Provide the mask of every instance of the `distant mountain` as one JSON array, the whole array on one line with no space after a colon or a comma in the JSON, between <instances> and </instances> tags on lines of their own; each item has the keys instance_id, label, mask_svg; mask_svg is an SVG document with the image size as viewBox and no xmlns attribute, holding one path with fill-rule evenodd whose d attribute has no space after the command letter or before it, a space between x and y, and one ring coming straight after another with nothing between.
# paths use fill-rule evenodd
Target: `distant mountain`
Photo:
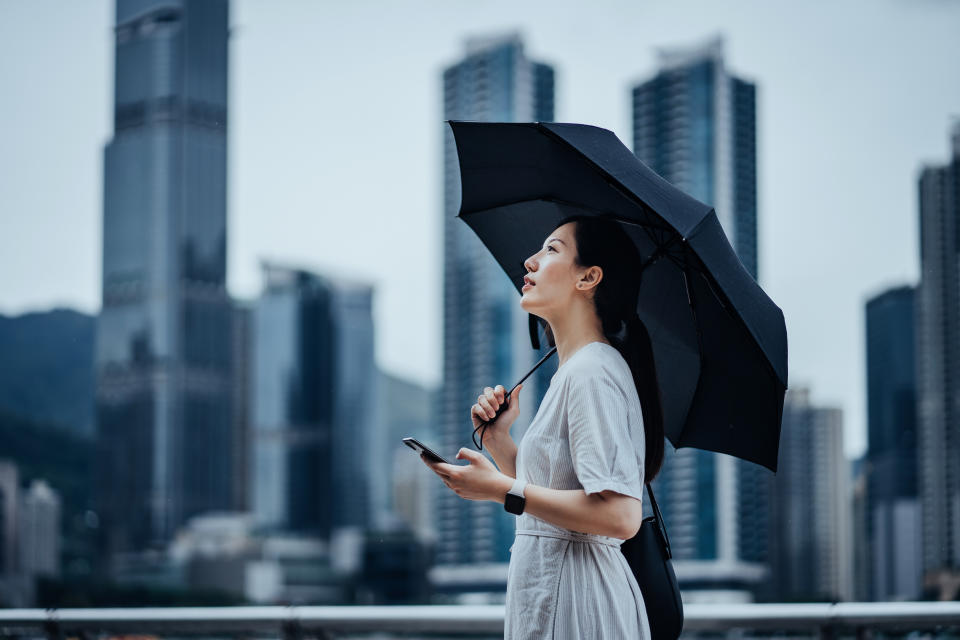
<instances>
[{"instance_id":1,"label":"distant mountain","mask_svg":"<svg viewBox=\"0 0 960 640\"><path fill-rule=\"evenodd\" d=\"M50 424L83 436L92 436L94 420L94 390L93 357L96 317L66 309L56 309L51 311L32 313L11 317L0 315L0 411L21 417L29 421Z\"/></svg>"},{"instance_id":2,"label":"distant mountain","mask_svg":"<svg viewBox=\"0 0 960 640\"><path fill-rule=\"evenodd\" d=\"M0 460L9 460L15 463L19 470L21 488L27 486L32 479L45 479L59 493L64 505L65 520L92 508L90 500L93 441L57 427L13 416L0 409Z\"/></svg>"}]
</instances>

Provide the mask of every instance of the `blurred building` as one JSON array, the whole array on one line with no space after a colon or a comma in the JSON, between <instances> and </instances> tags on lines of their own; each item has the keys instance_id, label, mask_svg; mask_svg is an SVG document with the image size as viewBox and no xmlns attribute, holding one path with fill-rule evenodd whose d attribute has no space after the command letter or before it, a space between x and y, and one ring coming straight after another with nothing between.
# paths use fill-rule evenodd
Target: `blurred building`
<instances>
[{"instance_id":1,"label":"blurred building","mask_svg":"<svg viewBox=\"0 0 960 640\"><path fill-rule=\"evenodd\" d=\"M431 492L438 480L436 474L426 466L417 454L403 443L404 437L413 437L424 443L436 442L437 428L433 421L436 411L437 391L385 372L379 372L381 395L378 404L377 435L370 448L377 454L378 463L388 474L374 485L373 489L377 529L393 530L406 528L414 532L418 541L435 542L435 519L431 509Z\"/></svg>"},{"instance_id":2,"label":"blurred building","mask_svg":"<svg viewBox=\"0 0 960 640\"><path fill-rule=\"evenodd\" d=\"M725 67L722 38L718 37L698 45L660 49L657 74L632 88L634 154L644 163L674 185L703 202L713 206L734 250L749 273L757 280L756 85L733 75ZM759 465L695 449L676 450L667 445L663 469L653 485L668 528L675 559L679 563L690 563L677 574L690 577L686 587L706 591L714 584L718 590L756 592L769 557L770 504L773 474Z\"/></svg>"},{"instance_id":3,"label":"blurred building","mask_svg":"<svg viewBox=\"0 0 960 640\"><path fill-rule=\"evenodd\" d=\"M17 465L7 460L0 460L0 607L26 607L34 605L34 583L30 578L22 573L18 547L20 506L19 487L19 471Z\"/></svg>"},{"instance_id":4,"label":"blurred building","mask_svg":"<svg viewBox=\"0 0 960 640\"><path fill-rule=\"evenodd\" d=\"M375 366L372 309L372 287L273 264L264 264L265 289L255 304L252 318L251 435L250 497L256 525L263 531L294 532L319 536L337 544L344 534L337 529L353 529L359 543L361 530L371 527L372 515L370 488L372 480L387 471L376 466L370 451L378 390Z\"/></svg>"},{"instance_id":5,"label":"blurred building","mask_svg":"<svg viewBox=\"0 0 960 640\"><path fill-rule=\"evenodd\" d=\"M20 486L21 478L17 464L8 460L0 460L0 607L23 607L35 605L36 583L37 578L57 578L60 574L60 553L62 542L60 497L45 480L34 479L25 491Z\"/></svg>"},{"instance_id":6,"label":"blurred building","mask_svg":"<svg viewBox=\"0 0 960 640\"><path fill-rule=\"evenodd\" d=\"M19 475L17 466L9 461L0 461L0 578L13 574L19 569L16 561L17 555L17 532Z\"/></svg>"},{"instance_id":7,"label":"blurred building","mask_svg":"<svg viewBox=\"0 0 960 640\"><path fill-rule=\"evenodd\" d=\"M231 510L240 512L249 510L250 439L251 435L250 423L251 371L251 351L252 345L251 328L253 311L252 304L234 299L232 308L231 355L231 377L232 381L231 404L231 440L233 464L231 468Z\"/></svg>"},{"instance_id":8,"label":"blurred building","mask_svg":"<svg viewBox=\"0 0 960 640\"><path fill-rule=\"evenodd\" d=\"M410 531L381 532L367 537L364 544L363 569L358 588L358 604L426 604L430 603L431 587L428 577L428 569L432 560L429 548Z\"/></svg>"},{"instance_id":9,"label":"blurred building","mask_svg":"<svg viewBox=\"0 0 960 640\"><path fill-rule=\"evenodd\" d=\"M136 550L150 544L162 546L185 520L200 512L227 508L232 504L230 303L226 289L226 233L228 30L227 0L116 0L113 136L105 148L102 295L96 347L98 463L97 504L108 551Z\"/></svg>"},{"instance_id":10,"label":"blurred building","mask_svg":"<svg viewBox=\"0 0 960 640\"><path fill-rule=\"evenodd\" d=\"M884 291L866 302L866 347L868 444L865 469L867 500L866 544L872 556L869 566L870 599L879 601L913 599L921 594L920 516L917 488L916 398L914 310L914 287L904 286Z\"/></svg>"},{"instance_id":11,"label":"blurred building","mask_svg":"<svg viewBox=\"0 0 960 640\"><path fill-rule=\"evenodd\" d=\"M775 498L772 511L770 597L778 601L830 601L851 599L853 587L852 528L852 505L849 467L843 453L843 428L842 411L838 408L824 408L811 405L808 388L798 387L787 391L785 399L778 471L775 483Z\"/></svg>"},{"instance_id":12,"label":"blurred building","mask_svg":"<svg viewBox=\"0 0 960 640\"><path fill-rule=\"evenodd\" d=\"M868 529L867 489L866 454L852 462L851 467L852 532L853 540L859 542L853 546L853 600L860 602L868 601L872 598L873 590L871 580L873 557L870 546L867 542L869 538Z\"/></svg>"},{"instance_id":13,"label":"blurred building","mask_svg":"<svg viewBox=\"0 0 960 640\"><path fill-rule=\"evenodd\" d=\"M542 343L539 353L532 349L528 329L528 314L520 307L518 294L508 277L469 227L456 216L459 211L461 187L455 140L448 124L444 123L444 263L443 380L437 419L440 429L438 441L424 443L451 459L461 447L472 446L470 408L485 387L501 384L509 390L550 348ZM519 33L468 38L464 57L443 71L444 119L488 121L552 121L554 117L554 68L527 58ZM438 538L437 561L445 565L477 563L507 563L514 534L516 517L505 512L499 503L463 500L438 481L434 484ZM546 363L525 383L521 411L512 435L517 441L532 419L556 368L556 361Z\"/></svg>"},{"instance_id":14,"label":"blurred building","mask_svg":"<svg viewBox=\"0 0 960 640\"><path fill-rule=\"evenodd\" d=\"M19 549L20 571L26 575L56 578L60 573L61 527L61 501L57 492L44 480L34 480L22 495L20 502L19 527Z\"/></svg>"},{"instance_id":15,"label":"blurred building","mask_svg":"<svg viewBox=\"0 0 960 640\"><path fill-rule=\"evenodd\" d=\"M235 512L211 512L191 519L179 532L160 561L177 580L178 587L229 594L239 599L260 604L353 604L352 584L359 579L356 575L338 573L332 567L331 548L327 542L316 537L285 533L257 533L251 514Z\"/></svg>"},{"instance_id":16,"label":"blurred building","mask_svg":"<svg viewBox=\"0 0 960 640\"><path fill-rule=\"evenodd\" d=\"M944 599L955 599L960 585L960 255L960 120L953 125L950 161L945 165L923 167L919 177L919 200L920 282L917 290L916 345L917 404L918 486L921 504L923 564L926 586Z\"/></svg>"}]
</instances>

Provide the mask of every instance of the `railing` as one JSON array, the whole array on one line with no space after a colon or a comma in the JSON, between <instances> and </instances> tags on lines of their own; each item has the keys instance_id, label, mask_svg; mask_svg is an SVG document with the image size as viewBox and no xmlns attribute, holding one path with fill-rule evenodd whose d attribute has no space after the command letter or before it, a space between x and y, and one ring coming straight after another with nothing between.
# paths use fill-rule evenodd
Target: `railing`
<instances>
[{"instance_id":1,"label":"railing","mask_svg":"<svg viewBox=\"0 0 960 640\"><path fill-rule=\"evenodd\" d=\"M481 635L503 635L504 605L424 605L420 606L351 606L131 608L75 609L0 609L0 636L64 638L70 636L89 637L95 634L213 635L267 635L291 640L304 637L332 638L339 634L386 632L401 633ZM847 633L862 637L871 631L932 631L960 627L960 602L883 602L879 603L739 604L685 604L685 632L724 632L736 630L779 632L807 631L828 638Z\"/></svg>"}]
</instances>

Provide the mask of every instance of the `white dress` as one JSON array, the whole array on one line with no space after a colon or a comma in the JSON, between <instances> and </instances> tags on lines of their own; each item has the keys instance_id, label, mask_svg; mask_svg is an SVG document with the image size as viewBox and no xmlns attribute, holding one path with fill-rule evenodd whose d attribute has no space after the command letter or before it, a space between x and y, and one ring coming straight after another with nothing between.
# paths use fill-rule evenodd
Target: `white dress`
<instances>
[{"instance_id":1,"label":"white dress","mask_svg":"<svg viewBox=\"0 0 960 640\"><path fill-rule=\"evenodd\" d=\"M588 495L607 489L642 500L645 441L640 403L629 367L615 347L602 342L591 342L578 349L559 367L534 418L517 447L516 473L531 484L556 489L583 489ZM650 639L650 632L641 591L620 549L621 539L571 531L525 513L518 516L508 571L505 610L505 640L536 639Z\"/></svg>"}]
</instances>

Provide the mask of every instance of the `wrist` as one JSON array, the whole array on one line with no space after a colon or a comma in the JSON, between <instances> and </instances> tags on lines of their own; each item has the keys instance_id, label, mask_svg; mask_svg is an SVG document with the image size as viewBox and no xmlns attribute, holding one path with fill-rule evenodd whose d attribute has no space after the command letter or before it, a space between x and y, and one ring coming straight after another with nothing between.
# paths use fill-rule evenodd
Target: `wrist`
<instances>
[{"instance_id":1,"label":"wrist","mask_svg":"<svg viewBox=\"0 0 960 640\"><path fill-rule=\"evenodd\" d=\"M506 495L513 486L515 479L501 472L497 480L494 498L493 500L501 504L505 502Z\"/></svg>"},{"instance_id":2,"label":"wrist","mask_svg":"<svg viewBox=\"0 0 960 640\"><path fill-rule=\"evenodd\" d=\"M516 449L516 444L508 432L504 431L499 431L490 433L485 436L484 446L492 450L502 453L509 453Z\"/></svg>"}]
</instances>

